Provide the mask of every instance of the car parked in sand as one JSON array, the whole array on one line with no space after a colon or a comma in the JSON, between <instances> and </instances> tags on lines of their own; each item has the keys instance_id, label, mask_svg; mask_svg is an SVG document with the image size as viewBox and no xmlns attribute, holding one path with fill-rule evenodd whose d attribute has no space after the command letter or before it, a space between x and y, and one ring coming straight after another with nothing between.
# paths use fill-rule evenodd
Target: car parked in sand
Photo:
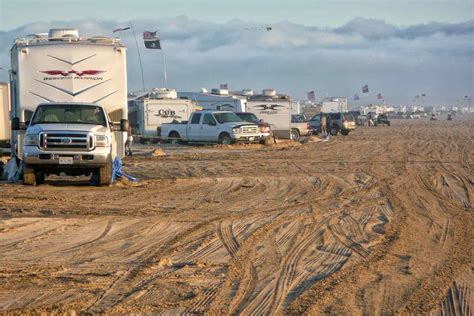
<instances>
[{"instance_id":1,"label":"car parked in sand","mask_svg":"<svg viewBox=\"0 0 474 316\"><path fill-rule=\"evenodd\" d=\"M309 121L306 119L304 115L292 115L291 118L291 138L295 140L299 140L301 136L306 136L311 135L311 130Z\"/></svg>"}]
</instances>

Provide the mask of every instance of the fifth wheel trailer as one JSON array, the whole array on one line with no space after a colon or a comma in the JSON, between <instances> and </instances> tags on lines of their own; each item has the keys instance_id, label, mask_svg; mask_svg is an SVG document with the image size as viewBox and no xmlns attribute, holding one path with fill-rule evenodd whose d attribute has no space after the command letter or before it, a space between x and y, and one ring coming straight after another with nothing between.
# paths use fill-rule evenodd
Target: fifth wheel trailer
<instances>
[{"instance_id":1,"label":"fifth wheel trailer","mask_svg":"<svg viewBox=\"0 0 474 316\"><path fill-rule=\"evenodd\" d=\"M253 112L258 118L271 125L271 128L275 137L289 139L291 138L291 125L292 103L289 96L275 93L277 92L273 89L264 89L261 95L257 95L249 96L247 103L247 112Z\"/></svg>"},{"instance_id":2,"label":"fifth wheel trailer","mask_svg":"<svg viewBox=\"0 0 474 316\"><path fill-rule=\"evenodd\" d=\"M10 148L11 131L10 127L10 116L9 118L11 108L10 105L10 89L8 83L0 83L0 149L5 152L7 148L9 152Z\"/></svg>"},{"instance_id":3,"label":"fifth wheel trailer","mask_svg":"<svg viewBox=\"0 0 474 316\"><path fill-rule=\"evenodd\" d=\"M192 112L199 109L194 101L187 99L178 99L176 91L172 89L154 89L149 96L138 103L138 125L141 136L161 136L160 130L163 123L170 123L174 121L187 121Z\"/></svg>"},{"instance_id":4,"label":"fifth wheel trailer","mask_svg":"<svg viewBox=\"0 0 474 316\"><path fill-rule=\"evenodd\" d=\"M128 123L126 60L126 48L118 38L92 37L80 37L77 29L51 29L48 34L41 33L29 38L20 38L16 40L11 50L12 124L12 154L23 160L23 183L30 185L42 184L48 174L91 175L100 185L109 185L112 180L112 162L117 157L123 156Z\"/></svg>"}]
</instances>

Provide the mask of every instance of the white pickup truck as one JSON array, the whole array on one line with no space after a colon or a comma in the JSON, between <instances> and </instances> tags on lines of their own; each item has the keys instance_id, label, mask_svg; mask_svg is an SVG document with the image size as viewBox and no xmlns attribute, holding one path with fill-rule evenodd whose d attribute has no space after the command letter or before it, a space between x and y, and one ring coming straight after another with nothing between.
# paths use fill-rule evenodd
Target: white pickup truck
<instances>
[{"instance_id":1,"label":"white pickup truck","mask_svg":"<svg viewBox=\"0 0 474 316\"><path fill-rule=\"evenodd\" d=\"M205 111L197 111L192 113L189 120L178 123L166 123L162 124L161 133L162 140L169 140L175 143L179 141L201 143L214 143L229 144L234 142L255 143L259 143L262 138L259 126L254 123L244 121L233 112L226 111L203 110Z\"/></svg>"}]
</instances>

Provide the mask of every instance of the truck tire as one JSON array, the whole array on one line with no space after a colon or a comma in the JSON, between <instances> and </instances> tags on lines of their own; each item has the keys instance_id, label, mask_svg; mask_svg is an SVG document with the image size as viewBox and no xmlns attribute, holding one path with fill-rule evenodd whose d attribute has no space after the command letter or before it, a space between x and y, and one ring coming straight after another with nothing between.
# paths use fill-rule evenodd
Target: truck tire
<instances>
[{"instance_id":1,"label":"truck tire","mask_svg":"<svg viewBox=\"0 0 474 316\"><path fill-rule=\"evenodd\" d=\"M349 134L349 130L342 130L341 133L342 135L347 136Z\"/></svg>"},{"instance_id":2,"label":"truck tire","mask_svg":"<svg viewBox=\"0 0 474 316\"><path fill-rule=\"evenodd\" d=\"M330 134L334 136L336 136L339 132L339 127L336 125L332 125L334 126L331 126L330 130Z\"/></svg>"},{"instance_id":3,"label":"truck tire","mask_svg":"<svg viewBox=\"0 0 474 316\"><path fill-rule=\"evenodd\" d=\"M300 134L298 130L296 129L292 129L291 132L291 139L296 140L294 141L299 141L300 137Z\"/></svg>"},{"instance_id":4,"label":"truck tire","mask_svg":"<svg viewBox=\"0 0 474 316\"><path fill-rule=\"evenodd\" d=\"M36 176L33 168L26 164L24 164L23 171L23 184L26 185L37 185L36 178Z\"/></svg>"},{"instance_id":5,"label":"truck tire","mask_svg":"<svg viewBox=\"0 0 474 316\"><path fill-rule=\"evenodd\" d=\"M174 131L173 131L171 133L170 131L169 137L170 139L170 143L175 145L180 143L180 137L179 133L178 133Z\"/></svg>"},{"instance_id":6,"label":"truck tire","mask_svg":"<svg viewBox=\"0 0 474 316\"><path fill-rule=\"evenodd\" d=\"M223 133L219 135L219 144L222 144L227 145L231 144L232 140L228 133Z\"/></svg>"},{"instance_id":7,"label":"truck tire","mask_svg":"<svg viewBox=\"0 0 474 316\"><path fill-rule=\"evenodd\" d=\"M45 183L45 173L43 172L36 172L35 174L36 184L39 185L40 185Z\"/></svg>"},{"instance_id":8,"label":"truck tire","mask_svg":"<svg viewBox=\"0 0 474 316\"><path fill-rule=\"evenodd\" d=\"M102 167L99 168L99 185L102 186L110 185L112 182L112 163L110 159L110 157L106 164Z\"/></svg>"}]
</instances>

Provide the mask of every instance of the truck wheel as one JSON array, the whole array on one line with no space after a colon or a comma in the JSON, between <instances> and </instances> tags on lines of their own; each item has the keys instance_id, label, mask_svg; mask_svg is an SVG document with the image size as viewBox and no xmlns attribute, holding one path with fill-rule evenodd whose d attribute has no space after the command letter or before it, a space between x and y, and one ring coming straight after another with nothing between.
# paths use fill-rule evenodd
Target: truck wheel
<instances>
[{"instance_id":1,"label":"truck wheel","mask_svg":"<svg viewBox=\"0 0 474 316\"><path fill-rule=\"evenodd\" d=\"M106 164L102 167L99 168L99 183L101 186L110 185L112 182L112 163L110 159L109 159Z\"/></svg>"},{"instance_id":2,"label":"truck wheel","mask_svg":"<svg viewBox=\"0 0 474 316\"><path fill-rule=\"evenodd\" d=\"M231 139L229 135L225 133L224 133L219 136L219 143L222 144L227 145L231 144L232 139Z\"/></svg>"},{"instance_id":3,"label":"truck wheel","mask_svg":"<svg viewBox=\"0 0 474 316\"><path fill-rule=\"evenodd\" d=\"M347 136L349 133L349 131L347 130L342 130L341 133L342 135Z\"/></svg>"},{"instance_id":4,"label":"truck wheel","mask_svg":"<svg viewBox=\"0 0 474 316\"><path fill-rule=\"evenodd\" d=\"M176 132L174 131L169 134L170 142L171 144L175 145L180 143L180 135Z\"/></svg>"},{"instance_id":5,"label":"truck wheel","mask_svg":"<svg viewBox=\"0 0 474 316\"><path fill-rule=\"evenodd\" d=\"M291 132L291 138L296 141L299 141L300 135L299 131L296 129L292 129Z\"/></svg>"},{"instance_id":6,"label":"truck wheel","mask_svg":"<svg viewBox=\"0 0 474 316\"><path fill-rule=\"evenodd\" d=\"M336 136L338 134L339 130L338 126L335 125L331 127L330 130L330 134L334 136Z\"/></svg>"},{"instance_id":7,"label":"truck wheel","mask_svg":"<svg viewBox=\"0 0 474 316\"><path fill-rule=\"evenodd\" d=\"M43 172L36 172L35 175L36 183L37 185L44 184L45 182L45 173Z\"/></svg>"},{"instance_id":8,"label":"truck wheel","mask_svg":"<svg viewBox=\"0 0 474 316\"><path fill-rule=\"evenodd\" d=\"M33 168L26 164L24 164L23 171L23 184L26 185L37 185L36 176Z\"/></svg>"}]
</instances>

